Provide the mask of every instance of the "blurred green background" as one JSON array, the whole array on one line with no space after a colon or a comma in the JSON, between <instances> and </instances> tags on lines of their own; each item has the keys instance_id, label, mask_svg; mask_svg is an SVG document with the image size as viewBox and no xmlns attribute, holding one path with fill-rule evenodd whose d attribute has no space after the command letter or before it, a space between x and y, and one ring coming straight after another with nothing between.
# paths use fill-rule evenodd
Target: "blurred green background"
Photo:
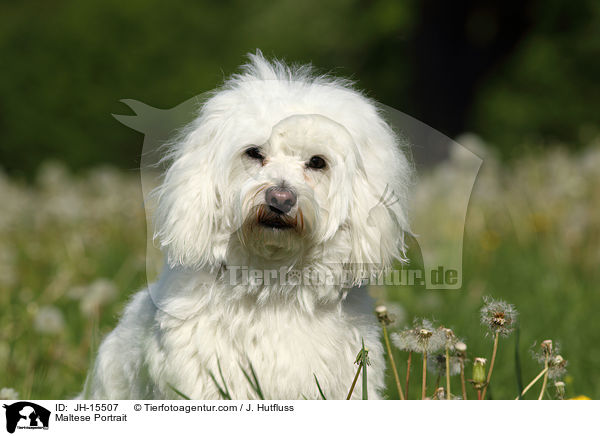
<instances>
[{"instance_id":1,"label":"blurred green background","mask_svg":"<svg viewBox=\"0 0 600 436\"><path fill-rule=\"evenodd\" d=\"M520 348L525 384L538 370L527 351L533 342L549 338L560 340L569 365L566 394L600 397L600 347L598 273L600 238L599 120L600 111L600 3L593 1L427 1L359 0L251 2L240 1L54 1L0 2L0 335L0 388L13 388L21 398L65 398L79 392L97 340L114 326L129 293L145 284L145 226L138 172L142 136L113 119L110 113L131 113L119 100L130 97L160 108L169 108L215 87L245 61L245 54L260 48L265 55L300 63L312 62L320 71L351 78L374 99L413 116L453 138L472 131L486 157L465 225L464 290L443 293L406 288L379 290L380 300L400 304L396 329L409 324L414 316L432 317L466 335L470 357L490 355L491 343L477 327L481 296L490 294L514 303L522 314ZM514 361L515 337L502 341L492 394L498 399L516 396ZM433 181L446 174L442 167L427 176ZM446 193L438 192L441 206Z\"/></svg>"},{"instance_id":2,"label":"blurred green background","mask_svg":"<svg viewBox=\"0 0 600 436\"><path fill-rule=\"evenodd\" d=\"M127 111L118 101L129 97L160 108L169 108L214 87L242 63L245 54L259 48L268 56L277 56L292 62L312 62L322 71L350 77L378 101L409 114L452 137L466 130L478 133L507 156L521 153L523 142L563 141L573 148L589 141L597 132L600 115L600 35L600 4L592 0L584 0L573 4L566 1L401 1L387 0L277 1L141 1L90 0L86 1L25 1L0 4L0 164L7 171L29 175L47 158L57 158L77 169L106 161L124 168L135 168L140 150L139 135L116 123L109 114Z\"/></svg>"}]
</instances>

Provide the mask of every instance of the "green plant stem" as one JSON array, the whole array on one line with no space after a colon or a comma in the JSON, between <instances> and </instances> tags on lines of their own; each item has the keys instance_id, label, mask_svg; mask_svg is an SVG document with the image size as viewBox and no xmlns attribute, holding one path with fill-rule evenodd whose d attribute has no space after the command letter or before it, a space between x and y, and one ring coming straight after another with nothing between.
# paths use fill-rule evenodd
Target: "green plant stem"
<instances>
[{"instance_id":1,"label":"green plant stem","mask_svg":"<svg viewBox=\"0 0 600 436\"><path fill-rule=\"evenodd\" d=\"M523 386L521 366L520 359L519 347L520 339L520 330L518 326L515 330L515 369L516 381L518 389L518 393L523 391Z\"/></svg>"},{"instance_id":2,"label":"green plant stem","mask_svg":"<svg viewBox=\"0 0 600 436\"><path fill-rule=\"evenodd\" d=\"M410 377L412 358L412 351L409 351L409 353L407 361L407 367L406 378L405 389L404 398L408 400L409 384Z\"/></svg>"},{"instance_id":3,"label":"green plant stem","mask_svg":"<svg viewBox=\"0 0 600 436\"><path fill-rule=\"evenodd\" d=\"M515 398L515 400L518 400L523 397L528 390L535 385L536 382L543 376L547 373L548 369L544 368L525 388L521 393L520 395Z\"/></svg>"},{"instance_id":4,"label":"green plant stem","mask_svg":"<svg viewBox=\"0 0 600 436\"><path fill-rule=\"evenodd\" d=\"M544 376L541 390L539 395L538 400L542 400L547 385L548 375L548 364L549 356L547 355L545 359L544 366L545 373Z\"/></svg>"},{"instance_id":5,"label":"green plant stem","mask_svg":"<svg viewBox=\"0 0 600 436\"><path fill-rule=\"evenodd\" d=\"M425 400L426 396L426 389L427 369L427 353L425 350L423 353L423 358L422 379L422 400Z\"/></svg>"},{"instance_id":6,"label":"green plant stem","mask_svg":"<svg viewBox=\"0 0 600 436\"><path fill-rule=\"evenodd\" d=\"M255 371L251 362L248 357L246 357L250 370L250 374L239 364L241 370L251 387L258 396L260 400L265 400L265 397L263 393Z\"/></svg>"},{"instance_id":7,"label":"green plant stem","mask_svg":"<svg viewBox=\"0 0 600 436\"><path fill-rule=\"evenodd\" d=\"M192 399L188 396L184 394L180 391L174 387L170 384L168 384L169 388L179 396L184 399L186 400L190 400Z\"/></svg>"},{"instance_id":8,"label":"green plant stem","mask_svg":"<svg viewBox=\"0 0 600 436\"><path fill-rule=\"evenodd\" d=\"M362 400L368 400L368 384L367 380L368 380L367 374L367 370L368 364L364 363L363 362L362 369ZM364 349L364 342L363 344L363 351Z\"/></svg>"},{"instance_id":9,"label":"green plant stem","mask_svg":"<svg viewBox=\"0 0 600 436\"><path fill-rule=\"evenodd\" d=\"M318 390L320 396L322 400L327 400L327 399L320 385L317 377L316 374L313 374Z\"/></svg>"},{"instance_id":10,"label":"green plant stem","mask_svg":"<svg viewBox=\"0 0 600 436\"><path fill-rule=\"evenodd\" d=\"M395 380L400 399L401 400L405 399L403 391L401 385L397 369L390 344L387 329L384 323L382 321L382 328L388 355L390 360L390 363Z\"/></svg>"},{"instance_id":11,"label":"green plant stem","mask_svg":"<svg viewBox=\"0 0 600 436\"><path fill-rule=\"evenodd\" d=\"M362 361L359 365L348 394L346 400L350 400L354 389L356 384L363 365L362 366Z\"/></svg>"},{"instance_id":12,"label":"green plant stem","mask_svg":"<svg viewBox=\"0 0 600 436\"><path fill-rule=\"evenodd\" d=\"M450 366L449 349L447 346L445 352L446 375L446 399L449 400L451 399L451 395L450 376Z\"/></svg>"},{"instance_id":13,"label":"green plant stem","mask_svg":"<svg viewBox=\"0 0 600 436\"><path fill-rule=\"evenodd\" d=\"M461 382L462 394L463 400L467 400L467 395L465 378L464 369L464 361L462 357L460 360L461 375L460 373L461 378Z\"/></svg>"},{"instance_id":14,"label":"green plant stem","mask_svg":"<svg viewBox=\"0 0 600 436\"><path fill-rule=\"evenodd\" d=\"M485 399L486 392L490 382L493 370L497 352L499 340L499 332L496 332L494 342L492 357L490 362L490 366L485 385L482 392L482 398Z\"/></svg>"}]
</instances>

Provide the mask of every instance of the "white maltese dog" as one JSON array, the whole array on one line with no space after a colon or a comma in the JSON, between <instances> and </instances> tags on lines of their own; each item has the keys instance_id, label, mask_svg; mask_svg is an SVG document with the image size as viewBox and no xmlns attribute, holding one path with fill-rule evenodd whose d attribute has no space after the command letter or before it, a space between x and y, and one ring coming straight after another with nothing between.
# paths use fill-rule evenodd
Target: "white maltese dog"
<instances>
[{"instance_id":1,"label":"white maltese dog","mask_svg":"<svg viewBox=\"0 0 600 436\"><path fill-rule=\"evenodd\" d=\"M397 138L374 104L344 80L312 74L310 67L290 67L276 61L268 62L257 52L241 73L232 77L202 105L199 115L167 155L170 165L158 189L155 236L167 260L159 281L134 295L116 329L104 340L81 397L96 399L177 399L181 393L194 399L320 399L316 378L327 399L345 399L357 369L354 361L363 341L369 352L368 398L379 399L384 385L385 363L378 322L373 313L372 302L361 282L383 273L396 260L404 261L404 235L408 230L406 201L411 169ZM361 398L361 383L357 383L352 398Z\"/></svg>"}]
</instances>

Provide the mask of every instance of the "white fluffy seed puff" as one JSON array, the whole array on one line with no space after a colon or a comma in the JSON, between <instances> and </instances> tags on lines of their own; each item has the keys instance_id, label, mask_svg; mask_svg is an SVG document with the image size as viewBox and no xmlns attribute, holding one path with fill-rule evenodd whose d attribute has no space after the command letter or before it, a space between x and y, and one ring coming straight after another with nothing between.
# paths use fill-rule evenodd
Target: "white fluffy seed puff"
<instances>
[{"instance_id":1,"label":"white fluffy seed puff","mask_svg":"<svg viewBox=\"0 0 600 436\"><path fill-rule=\"evenodd\" d=\"M369 351L368 398L381 398L385 366L379 328L368 293L356 285L390 267L394 260L404 261L404 235L408 231L406 200L412 171L399 141L374 104L343 79L314 75L310 67L290 67L278 61L269 62L257 51L239 74L233 76L202 105L198 116L168 153L169 166L156 193L155 238L165 255L166 264L158 282L134 295L117 327L103 341L81 397L96 399L179 399L181 394L194 399L314 399L320 398L315 375L327 399L345 399L357 368L354 362L363 340ZM361 398L361 383L357 384L352 398ZM393 193L394 201L382 201ZM155 295L162 295L158 305Z\"/></svg>"}]
</instances>

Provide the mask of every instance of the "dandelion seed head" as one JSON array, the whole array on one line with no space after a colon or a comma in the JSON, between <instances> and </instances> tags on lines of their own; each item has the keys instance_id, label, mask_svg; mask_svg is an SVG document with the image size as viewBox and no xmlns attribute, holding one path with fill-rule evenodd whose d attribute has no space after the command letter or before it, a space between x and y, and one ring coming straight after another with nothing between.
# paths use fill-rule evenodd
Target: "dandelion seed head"
<instances>
[{"instance_id":1,"label":"dandelion seed head","mask_svg":"<svg viewBox=\"0 0 600 436\"><path fill-rule=\"evenodd\" d=\"M452 329L449 328L441 327L442 331L445 333L447 338L450 339L456 339L456 337Z\"/></svg>"},{"instance_id":2,"label":"dandelion seed head","mask_svg":"<svg viewBox=\"0 0 600 436\"><path fill-rule=\"evenodd\" d=\"M543 340L541 344L542 351L544 354L549 356L552 355L553 349L553 345L552 340Z\"/></svg>"},{"instance_id":3,"label":"dandelion seed head","mask_svg":"<svg viewBox=\"0 0 600 436\"><path fill-rule=\"evenodd\" d=\"M554 343L550 340L546 340L541 343L539 347L534 343L531 351L534 359L543 365L548 361L548 377L553 380L557 380L561 378L566 374L567 370L568 361L564 359L560 352L561 347L559 343Z\"/></svg>"},{"instance_id":4,"label":"dandelion seed head","mask_svg":"<svg viewBox=\"0 0 600 436\"><path fill-rule=\"evenodd\" d=\"M395 346L401 350L414 352L431 354L445 347L446 339L445 333L439 328L434 328L433 323L429 320L416 318L413 323L413 328L408 328L398 333L392 334L392 340Z\"/></svg>"},{"instance_id":5,"label":"dandelion seed head","mask_svg":"<svg viewBox=\"0 0 600 436\"><path fill-rule=\"evenodd\" d=\"M383 305L378 305L380 306L376 306L375 309L376 314L380 314L387 313L387 307Z\"/></svg>"},{"instance_id":6,"label":"dandelion seed head","mask_svg":"<svg viewBox=\"0 0 600 436\"><path fill-rule=\"evenodd\" d=\"M440 327L439 329L445 341L444 347L453 350L455 349L455 346L459 341L458 337L457 337L452 329L443 327Z\"/></svg>"},{"instance_id":7,"label":"dandelion seed head","mask_svg":"<svg viewBox=\"0 0 600 436\"><path fill-rule=\"evenodd\" d=\"M494 335L497 333L501 336L508 337L512 332L516 324L518 313L513 305L507 303L501 300L495 300L490 297L484 297L484 305L481 309L480 314L481 323L489 328L490 332Z\"/></svg>"},{"instance_id":8,"label":"dandelion seed head","mask_svg":"<svg viewBox=\"0 0 600 436\"><path fill-rule=\"evenodd\" d=\"M456 343L454 347L457 352L461 353L465 353L467 349L467 345L463 342L460 341Z\"/></svg>"},{"instance_id":9,"label":"dandelion seed head","mask_svg":"<svg viewBox=\"0 0 600 436\"><path fill-rule=\"evenodd\" d=\"M414 350L410 348L410 342L407 334L403 331L404 332L397 333L393 333L389 336L392 342L399 350L406 351L414 351Z\"/></svg>"},{"instance_id":10,"label":"dandelion seed head","mask_svg":"<svg viewBox=\"0 0 600 436\"><path fill-rule=\"evenodd\" d=\"M19 396L18 392L11 388L5 388L7 387L0 389L0 400L18 400Z\"/></svg>"},{"instance_id":11,"label":"dandelion seed head","mask_svg":"<svg viewBox=\"0 0 600 436\"><path fill-rule=\"evenodd\" d=\"M387 303L387 312L392 324L395 323L404 323L406 318L406 312L404 308L400 304L392 303Z\"/></svg>"},{"instance_id":12,"label":"dandelion seed head","mask_svg":"<svg viewBox=\"0 0 600 436\"><path fill-rule=\"evenodd\" d=\"M429 339L433 334L434 333L430 330L424 329L420 329L418 335L423 339Z\"/></svg>"},{"instance_id":13,"label":"dandelion seed head","mask_svg":"<svg viewBox=\"0 0 600 436\"><path fill-rule=\"evenodd\" d=\"M538 345L538 343L534 342L530 349L533 358L539 363L543 365L547 357L550 360L555 356L559 354L561 349L560 343L554 343L550 340L545 340Z\"/></svg>"},{"instance_id":14,"label":"dandelion seed head","mask_svg":"<svg viewBox=\"0 0 600 436\"><path fill-rule=\"evenodd\" d=\"M39 309L35 315L34 322L34 327L37 332L44 334L57 334L64 330L65 326L64 318L62 312L57 308L53 306L44 306Z\"/></svg>"},{"instance_id":15,"label":"dandelion seed head","mask_svg":"<svg viewBox=\"0 0 600 436\"><path fill-rule=\"evenodd\" d=\"M427 361L427 366L428 370L435 374L439 374L445 377L446 371L446 355L441 353L428 356ZM451 376L459 374L461 369L460 360L457 356L450 356L449 367Z\"/></svg>"},{"instance_id":16,"label":"dandelion seed head","mask_svg":"<svg viewBox=\"0 0 600 436\"><path fill-rule=\"evenodd\" d=\"M81 297L80 308L83 314L90 316L97 312L99 308L115 300L117 296L117 287L113 282L107 279L102 278L93 282L90 286L86 288L84 295Z\"/></svg>"},{"instance_id":17,"label":"dandelion seed head","mask_svg":"<svg viewBox=\"0 0 600 436\"><path fill-rule=\"evenodd\" d=\"M390 325L393 321L388 312L387 307L383 305L380 305L375 307L375 312L377 317L379 321L385 325Z\"/></svg>"},{"instance_id":18,"label":"dandelion seed head","mask_svg":"<svg viewBox=\"0 0 600 436\"><path fill-rule=\"evenodd\" d=\"M548 377L553 380L555 380L563 378L567 371L566 367L568 363L561 355L557 355L548 361Z\"/></svg>"},{"instance_id":19,"label":"dandelion seed head","mask_svg":"<svg viewBox=\"0 0 600 436\"><path fill-rule=\"evenodd\" d=\"M375 313L379 321L389 325L404 321L405 317L405 312L403 308L398 304L391 303L386 305L379 305L375 307Z\"/></svg>"}]
</instances>

